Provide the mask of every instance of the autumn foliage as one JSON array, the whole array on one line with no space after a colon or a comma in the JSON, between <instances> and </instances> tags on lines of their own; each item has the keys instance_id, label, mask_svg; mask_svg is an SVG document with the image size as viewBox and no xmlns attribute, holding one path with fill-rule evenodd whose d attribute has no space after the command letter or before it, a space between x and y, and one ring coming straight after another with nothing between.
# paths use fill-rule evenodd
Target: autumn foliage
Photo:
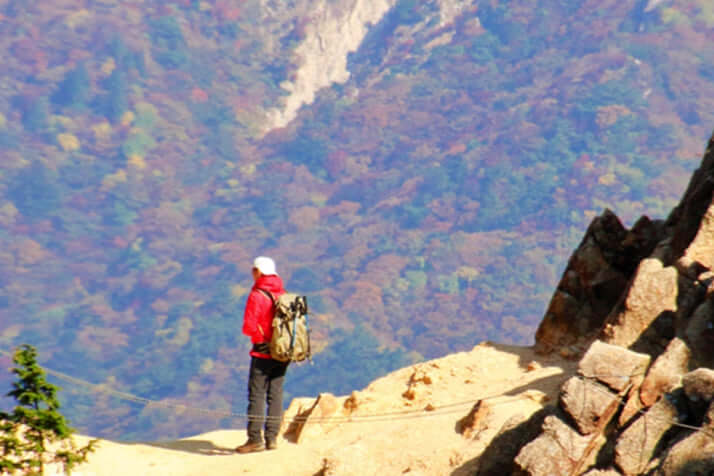
<instances>
[{"instance_id":1,"label":"autumn foliage","mask_svg":"<svg viewBox=\"0 0 714 476\"><path fill-rule=\"evenodd\" d=\"M239 333L243 304L250 286L250 261L259 253L273 256L289 289L309 295L321 368L294 370L290 395L346 390L407 362L469 348L484 339L528 345L567 259L591 219L609 206L631 224L642 214L663 219L680 196L714 123L714 12L707 1L674 0L647 11L645 2L539 0L535 2L472 0L452 17L442 16L438 2L399 1L348 58L349 81L325 89L285 128L266 132L266 110L280 108L289 92L283 87L301 65L296 50L315 14L309 1L268 14L258 1L90 0L81 3L51 0L40 2L0 1L0 49L3 53L3 86L0 90L0 347L26 342L37 345L59 371L159 401L192 401L213 409L244 411L248 342ZM115 438L167 438L243 423L237 420L181 415L68 388L67 412L84 433ZM369 366L351 368L335 350L346 343L370 359Z\"/></svg>"}]
</instances>

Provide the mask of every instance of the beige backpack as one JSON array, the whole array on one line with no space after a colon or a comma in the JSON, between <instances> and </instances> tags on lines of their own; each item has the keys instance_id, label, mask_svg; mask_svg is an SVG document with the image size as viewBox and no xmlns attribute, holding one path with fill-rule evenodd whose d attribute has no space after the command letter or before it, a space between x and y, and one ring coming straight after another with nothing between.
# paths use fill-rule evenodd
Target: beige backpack
<instances>
[{"instance_id":1,"label":"beige backpack","mask_svg":"<svg viewBox=\"0 0 714 476\"><path fill-rule=\"evenodd\" d=\"M276 298L268 290L258 289L271 299L274 312L272 322L273 331L270 346L270 354L273 359L284 362L298 362L311 358L310 333L308 321L308 313L307 298L293 293L285 293Z\"/></svg>"}]
</instances>

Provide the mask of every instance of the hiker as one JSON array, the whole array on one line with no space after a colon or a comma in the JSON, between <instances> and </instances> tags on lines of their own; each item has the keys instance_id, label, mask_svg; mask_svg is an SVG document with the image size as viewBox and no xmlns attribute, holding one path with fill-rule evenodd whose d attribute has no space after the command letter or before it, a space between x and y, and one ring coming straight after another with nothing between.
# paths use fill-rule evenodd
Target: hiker
<instances>
[{"instance_id":1,"label":"hiker","mask_svg":"<svg viewBox=\"0 0 714 476\"><path fill-rule=\"evenodd\" d=\"M273 300L270 295L276 298L285 292L281 278L277 273L274 261L268 257L260 256L254 259L252 271L254 283L246 303L242 332L251 339L253 345L250 352L251 358L248 385L248 418L247 427L248 441L235 449L239 453L247 453L261 451L265 449L272 450L277 448L277 438L281 423L283 382L288 363L271 359L269 346L272 334ZM265 420L265 440L261 435ZM267 401L267 421L265 417L265 405Z\"/></svg>"}]
</instances>

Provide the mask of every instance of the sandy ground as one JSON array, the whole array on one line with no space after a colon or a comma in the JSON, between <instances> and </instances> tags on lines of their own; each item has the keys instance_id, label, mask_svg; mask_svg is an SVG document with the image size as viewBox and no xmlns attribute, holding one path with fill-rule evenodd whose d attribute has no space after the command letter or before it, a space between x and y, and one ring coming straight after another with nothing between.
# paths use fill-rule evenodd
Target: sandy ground
<instances>
[{"instance_id":1,"label":"sandy ground","mask_svg":"<svg viewBox=\"0 0 714 476\"><path fill-rule=\"evenodd\" d=\"M177 441L153 443L119 443L103 440L87 462L72 473L77 476L115 476L280 475L298 476L329 475L467 475L473 463L508 418L517 413L529 415L546 403L556 401L561 383L574 374L576 363L553 356L538 356L530 348L483 343L466 352L459 353L401 369L375 381L349 399L354 408L349 412L343 407L346 396L337 398L337 416L352 415L352 421L306 424L298 444L280 437L278 450L244 455L235 454L233 449L246 440L245 430L221 430ZM479 399L490 402L492 413L479 433L466 438L457 431L457 425ZM294 410L294 405L286 414L286 419Z\"/></svg>"}]
</instances>

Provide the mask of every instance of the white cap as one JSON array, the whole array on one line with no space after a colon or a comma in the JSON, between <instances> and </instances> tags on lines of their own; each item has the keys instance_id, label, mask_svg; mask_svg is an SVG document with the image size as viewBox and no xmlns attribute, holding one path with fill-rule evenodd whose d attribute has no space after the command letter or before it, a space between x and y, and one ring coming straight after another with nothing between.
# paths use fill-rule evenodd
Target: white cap
<instances>
[{"instance_id":1,"label":"white cap","mask_svg":"<svg viewBox=\"0 0 714 476\"><path fill-rule=\"evenodd\" d=\"M256 268L264 275L273 275L277 274L276 269L275 262L271 258L263 256L258 256L260 257L255 258L253 265Z\"/></svg>"}]
</instances>

